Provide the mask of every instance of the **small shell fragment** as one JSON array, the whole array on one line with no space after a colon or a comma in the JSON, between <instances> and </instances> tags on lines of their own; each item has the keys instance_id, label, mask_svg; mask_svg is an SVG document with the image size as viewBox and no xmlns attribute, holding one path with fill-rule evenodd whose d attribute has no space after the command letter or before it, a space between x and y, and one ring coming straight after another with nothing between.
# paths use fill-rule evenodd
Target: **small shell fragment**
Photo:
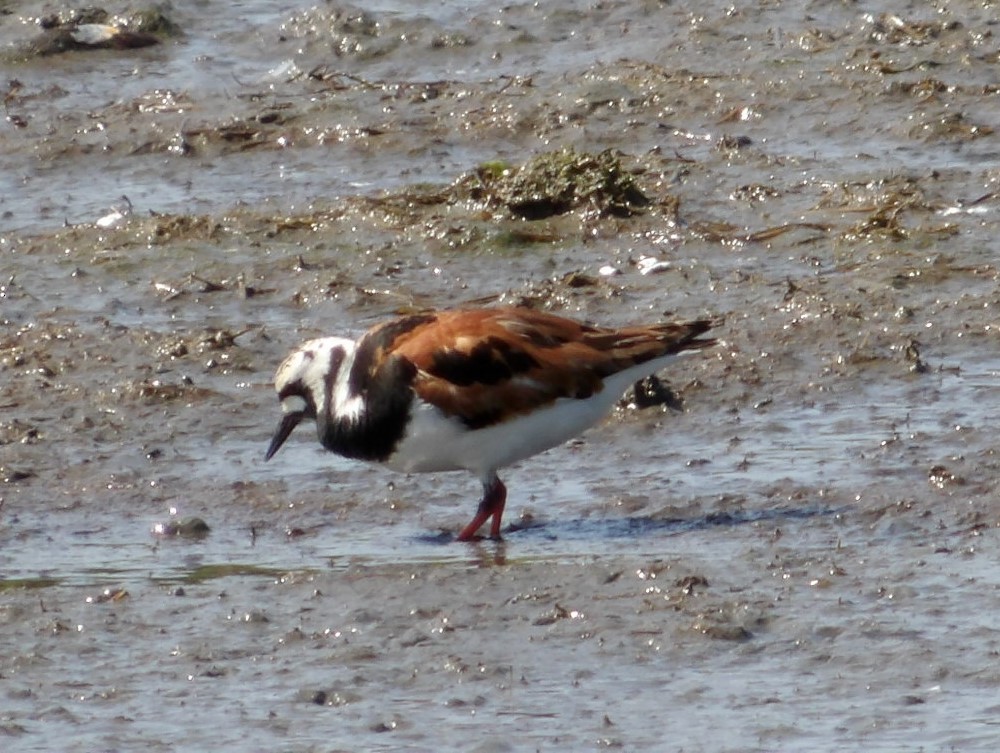
<instances>
[{"instance_id":1,"label":"small shell fragment","mask_svg":"<svg viewBox=\"0 0 1000 753\"><path fill-rule=\"evenodd\" d=\"M110 229L117 228L121 226L132 212L132 204L128 197L123 195L121 198L122 203L111 207L111 211L107 214L99 218L95 221L95 225L101 228Z\"/></svg>"},{"instance_id":2,"label":"small shell fragment","mask_svg":"<svg viewBox=\"0 0 1000 753\"><path fill-rule=\"evenodd\" d=\"M645 275L657 273L669 270L672 266L670 262L665 260L660 260L654 257L641 257L637 263L637 268L640 274Z\"/></svg>"},{"instance_id":3,"label":"small shell fragment","mask_svg":"<svg viewBox=\"0 0 1000 753\"><path fill-rule=\"evenodd\" d=\"M76 42L83 45L95 45L107 43L115 38L120 32L119 28L112 25L93 23L79 25L74 29L70 33L71 38Z\"/></svg>"}]
</instances>

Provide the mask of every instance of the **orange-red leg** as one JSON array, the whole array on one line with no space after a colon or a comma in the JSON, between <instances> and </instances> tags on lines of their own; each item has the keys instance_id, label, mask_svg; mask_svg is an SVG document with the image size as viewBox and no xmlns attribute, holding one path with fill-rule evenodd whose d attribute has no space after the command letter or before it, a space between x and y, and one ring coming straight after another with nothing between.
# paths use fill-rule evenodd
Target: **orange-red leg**
<instances>
[{"instance_id":1,"label":"orange-red leg","mask_svg":"<svg viewBox=\"0 0 1000 753\"><path fill-rule=\"evenodd\" d=\"M495 474L483 483L484 492L475 516L471 522L460 532L457 538L458 541L471 541L485 521L492 517L490 536L494 539L500 539L501 522L506 500L506 487Z\"/></svg>"}]
</instances>

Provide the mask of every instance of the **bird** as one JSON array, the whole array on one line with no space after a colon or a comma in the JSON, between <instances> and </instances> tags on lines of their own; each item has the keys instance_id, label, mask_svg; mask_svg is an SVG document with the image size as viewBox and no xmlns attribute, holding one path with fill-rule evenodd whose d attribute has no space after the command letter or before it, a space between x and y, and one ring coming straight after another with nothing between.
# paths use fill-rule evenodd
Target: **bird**
<instances>
[{"instance_id":1,"label":"bird","mask_svg":"<svg viewBox=\"0 0 1000 753\"><path fill-rule=\"evenodd\" d=\"M409 473L466 470L478 476L484 492L472 520L457 534L457 541L477 541L480 528L490 519L490 538L499 540L507 490L497 471L574 438L604 417L630 385L656 372L679 356L712 347L717 340L700 337L717 323L711 319L612 328L592 325L540 310L512 306L446 309L397 317L372 327L358 339L330 336L309 340L290 353L277 369L274 384L283 414L264 456L270 461L301 421L315 421L319 441L326 449L344 457L381 464L397 472Z\"/></svg>"}]
</instances>

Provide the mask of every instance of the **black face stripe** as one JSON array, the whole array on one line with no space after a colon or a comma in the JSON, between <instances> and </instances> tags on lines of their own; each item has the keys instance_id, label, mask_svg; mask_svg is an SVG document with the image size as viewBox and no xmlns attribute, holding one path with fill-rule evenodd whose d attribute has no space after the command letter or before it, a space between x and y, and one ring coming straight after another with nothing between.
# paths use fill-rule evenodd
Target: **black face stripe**
<instances>
[{"instance_id":1,"label":"black face stripe","mask_svg":"<svg viewBox=\"0 0 1000 753\"><path fill-rule=\"evenodd\" d=\"M325 412L330 413L333 409L333 394L335 385L339 371L339 369L334 370L328 370L324 375L323 382L324 398Z\"/></svg>"},{"instance_id":2,"label":"black face stripe","mask_svg":"<svg viewBox=\"0 0 1000 753\"><path fill-rule=\"evenodd\" d=\"M348 395L362 397L363 405L361 415L345 417L336 415L333 397L338 373L342 367L345 354L342 348L331 354L331 364L325 375L323 387L326 394L326 409L319 419L319 437L326 448L345 457L381 462L391 455L404 433L410 418L410 405L413 399L412 382L417 372L415 365L408 360L391 354L390 349L399 336L435 318L431 315L406 317L376 328L362 338L355 348L347 385Z\"/></svg>"},{"instance_id":3,"label":"black face stripe","mask_svg":"<svg viewBox=\"0 0 1000 753\"><path fill-rule=\"evenodd\" d=\"M428 373L458 386L468 386L474 384L496 384L538 367L538 361L527 352L514 348L506 341L499 338L491 337L477 344L468 352L453 350L446 350L435 353Z\"/></svg>"},{"instance_id":4,"label":"black face stripe","mask_svg":"<svg viewBox=\"0 0 1000 753\"><path fill-rule=\"evenodd\" d=\"M279 402L294 396L301 397L306 403L305 417L314 418L316 414L317 397L301 378L299 378L284 385L278 392ZM328 361L327 368L324 374L324 386L326 403L329 407L332 387L346 354L343 347L338 346L331 348L328 352ZM316 350L311 348L301 352L302 360L307 363L316 359L318 354ZM299 365L298 369L301 374L303 366Z\"/></svg>"},{"instance_id":5,"label":"black face stripe","mask_svg":"<svg viewBox=\"0 0 1000 753\"><path fill-rule=\"evenodd\" d=\"M410 419L410 408L414 395L411 386L417 372L416 367L407 359L390 355L367 380L357 385L358 394L364 394L364 410L359 416L350 418L338 417L329 413L321 418L320 431L321 440L326 448L346 457L371 461L384 461L392 454L405 431Z\"/></svg>"},{"instance_id":6,"label":"black face stripe","mask_svg":"<svg viewBox=\"0 0 1000 753\"><path fill-rule=\"evenodd\" d=\"M331 410L333 390L342 363L346 355L343 347L338 346L330 349L328 353L328 361L323 376L324 403L327 411ZM303 386L303 394L311 410L311 414L315 417L316 411L315 395ZM310 350L305 353L314 359L315 354Z\"/></svg>"},{"instance_id":7,"label":"black face stripe","mask_svg":"<svg viewBox=\"0 0 1000 753\"><path fill-rule=\"evenodd\" d=\"M278 394L279 400L281 402L290 397L300 397L305 401L306 407L302 415L308 418L315 418L316 414L316 406L314 398L312 394L299 380L286 385Z\"/></svg>"},{"instance_id":8,"label":"black face stripe","mask_svg":"<svg viewBox=\"0 0 1000 753\"><path fill-rule=\"evenodd\" d=\"M287 398L293 396L298 396L305 397L306 390L300 381L295 381L284 386L278 393L278 397L279 401L283 401Z\"/></svg>"}]
</instances>

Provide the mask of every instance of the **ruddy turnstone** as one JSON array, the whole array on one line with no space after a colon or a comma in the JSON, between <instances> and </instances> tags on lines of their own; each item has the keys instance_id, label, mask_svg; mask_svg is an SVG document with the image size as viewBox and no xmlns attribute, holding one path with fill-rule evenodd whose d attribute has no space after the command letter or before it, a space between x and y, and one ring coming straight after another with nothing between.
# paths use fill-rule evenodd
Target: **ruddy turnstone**
<instances>
[{"instance_id":1,"label":"ruddy turnstone","mask_svg":"<svg viewBox=\"0 0 1000 753\"><path fill-rule=\"evenodd\" d=\"M356 341L330 336L306 342L288 356L277 370L274 383L284 413L264 458L270 459L304 418L315 421L324 448L346 457L381 463L399 472L472 471L481 479L484 492L473 520L457 535L460 541L472 540L481 526L491 517L490 537L499 538L507 491L496 470L569 440L603 418L628 386L662 368L676 356L714 346L715 340L698 338L713 326L709 320L627 327L619 329L592 326L532 309L512 308L462 309L407 316L375 326Z\"/></svg>"}]
</instances>

